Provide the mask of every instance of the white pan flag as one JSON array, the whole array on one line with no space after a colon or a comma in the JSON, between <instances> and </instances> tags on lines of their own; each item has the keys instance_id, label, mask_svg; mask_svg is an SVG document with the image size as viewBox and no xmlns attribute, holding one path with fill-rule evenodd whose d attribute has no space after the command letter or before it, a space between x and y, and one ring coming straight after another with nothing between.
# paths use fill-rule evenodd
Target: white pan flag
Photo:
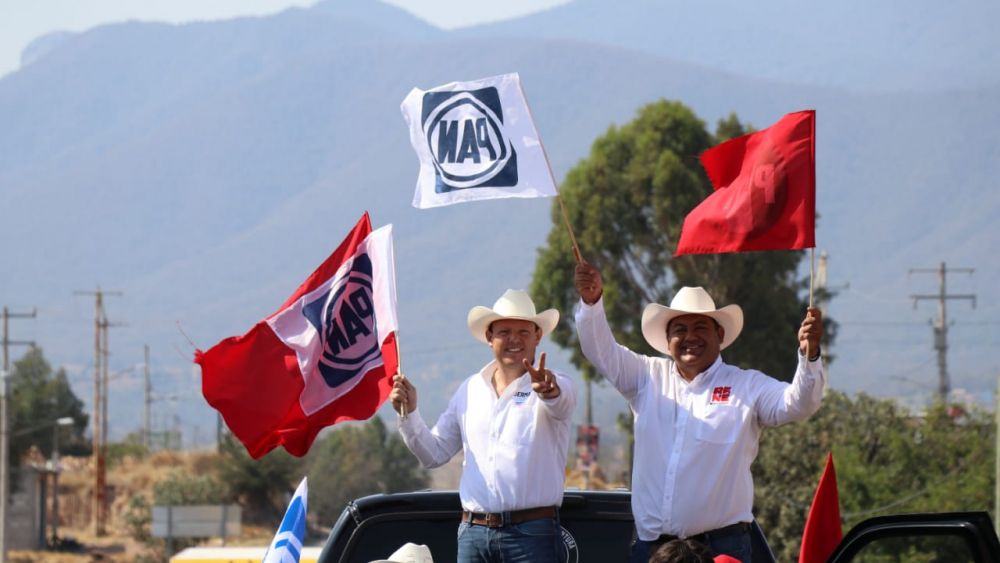
<instances>
[{"instance_id":1,"label":"white pan flag","mask_svg":"<svg viewBox=\"0 0 1000 563\"><path fill-rule=\"evenodd\" d=\"M425 91L415 88L408 94L401 105L403 115L410 129L410 139L420 161L420 170L413 202L415 208L431 208L470 200L518 197L523 198L556 196L557 192L541 142L522 91L518 74L514 73L468 82L454 82Z\"/></svg>"}]
</instances>

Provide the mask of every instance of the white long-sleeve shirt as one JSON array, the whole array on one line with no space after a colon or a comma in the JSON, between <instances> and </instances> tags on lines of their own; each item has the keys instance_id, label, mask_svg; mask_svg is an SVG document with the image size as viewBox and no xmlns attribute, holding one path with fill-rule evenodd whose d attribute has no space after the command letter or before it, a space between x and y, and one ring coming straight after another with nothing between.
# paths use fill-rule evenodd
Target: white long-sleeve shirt
<instances>
[{"instance_id":1,"label":"white long-sleeve shirt","mask_svg":"<svg viewBox=\"0 0 1000 563\"><path fill-rule=\"evenodd\" d=\"M425 468L432 468L444 464L460 450L465 452L459 494L464 509L473 512L500 512L561 505L572 416L576 402L575 390L569 377L554 372L561 393L556 399L544 400L532 391L530 374L526 373L506 387L499 398L491 383L496 364L495 360L464 381L433 428L429 429L417 409L399 421L399 429L404 441Z\"/></svg>"},{"instance_id":2,"label":"white long-sleeve shirt","mask_svg":"<svg viewBox=\"0 0 1000 563\"><path fill-rule=\"evenodd\" d=\"M750 467L758 452L758 444L763 428L806 419L820 407L825 381L820 361L807 361L800 353L793 381L787 384L754 370L746 370L723 363L721 357L689 383L680 375L671 357L649 357L632 352L614 340L603 309L602 300L591 306L581 302L576 313L576 325L583 354L628 401L634 416L635 445L632 484L632 507L639 539L650 541L663 534L686 537L752 519L753 485Z\"/></svg>"}]
</instances>

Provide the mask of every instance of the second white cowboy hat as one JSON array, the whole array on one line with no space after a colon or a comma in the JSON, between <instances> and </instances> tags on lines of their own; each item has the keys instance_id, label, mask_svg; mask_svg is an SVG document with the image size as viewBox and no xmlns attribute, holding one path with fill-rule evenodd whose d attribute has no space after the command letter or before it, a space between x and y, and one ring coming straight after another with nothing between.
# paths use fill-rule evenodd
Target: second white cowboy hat
<instances>
[{"instance_id":1,"label":"second white cowboy hat","mask_svg":"<svg viewBox=\"0 0 1000 563\"><path fill-rule=\"evenodd\" d=\"M412 543L408 542L398 549L385 560L379 560L373 561L370 563L433 563L432 555L429 549L426 545Z\"/></svg>"},{"instance_id":2,"label":"second white cowboy hat","mask_svg":"<svg viewBox=\"0 0 1000 563\"><path fill-rule=\"evenodd\" d=\"M724 335L719 349L727 348L739 335L743 326L743 311L738 305L732 304L717 310L712 297L702 287L683 287L673 298L669 307L654 303L647 305L643 312L641 324L642 333L647 342L657 351L669 355L668 341L665 328L674 317L690 314L697 314L711 317L723 327Z\"/></svg>"},{"instance_id":3,"label":"second white cowboy hat","mask_svg":"<svg viewBox=\"0 0 1000 563\"><path fill-rule=\"evenodd\" d=\"M485 333L491 323L501 319L527 320L534 323L541 328L543 336L551 332L558 324L559 314L557 310L549 309L537 314L535 306L529 295L525 291L508 289L495 303L492 309L482 306L473 307L468 314L467 321L469 329L473 336L484 343L488 343Z\"/></svg>"}]
</instances>

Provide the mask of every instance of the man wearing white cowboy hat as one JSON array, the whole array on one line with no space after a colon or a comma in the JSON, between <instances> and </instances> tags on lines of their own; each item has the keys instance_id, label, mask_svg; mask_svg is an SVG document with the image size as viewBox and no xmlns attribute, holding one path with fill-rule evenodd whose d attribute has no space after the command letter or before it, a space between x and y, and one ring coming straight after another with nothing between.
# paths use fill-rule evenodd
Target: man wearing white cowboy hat
<instances>
[{"instance_id":1,"label":"man wearing white cowboy hat","mask_svg":"<svg viewBox=\"0 0 1000 563\"><path fill-rule=\"evenodd\" d=\"M575 284L582 301L576 313L576 326L583 353L615 388L627 399L634 414L635 441L632 486L632 505L637 537L629 560L645 562L658 545L676 538L692 538L708 545L715 555L726 554L748 563L751 559L749 525L752 520L753 488L750 466L756 456L762 428L806 419L819 409L825 384L820 357L822 322L820 310L809 308L798 332L798 365L791 384L779 381L755 370L746 370L724 363L719 353L737 338L743 327L742 309L736 304L717 309L711 297L700 287L682 287L668 307L650 303L643 312L641 324L644 339L667 358L639 355L616 343L608 324L602 304L603 283L598 269L583 261L576 267Z\"/></svg>"},{"instance_id":2,"label":"man wearing white cowboy hat","mask_svg":"<svg viewBox=\"0 0 1000 563\"><path fill-rule=\"evenodd\" d=\"M462 449L465 453L459 492L464 512L458 535L458 562L558 562L562 544L557 511L562 499L571 420L576 400L571 379L545 368L545 356L542 352L535 368L535 351L542 337L554 329L560 316L554 308L539 313L525 291L509 290L491 308L476 306L468 313L467 324L474 338L490 346L495 359L463 382L432 429L428 428L417 409L417 391L409 380L397 374L390 397L396 411L409 414L400 417L400 431L405 442L424 467L431 468L444 464Z\"/></svg>"}]
</instances>

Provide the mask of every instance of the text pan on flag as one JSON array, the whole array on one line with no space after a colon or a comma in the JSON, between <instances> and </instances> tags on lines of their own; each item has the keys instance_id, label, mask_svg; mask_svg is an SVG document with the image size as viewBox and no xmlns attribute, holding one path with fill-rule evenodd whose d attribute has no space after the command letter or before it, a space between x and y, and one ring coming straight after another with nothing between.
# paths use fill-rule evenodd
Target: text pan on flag
<instances>
[{"instance_id":1,"label":"text pan on flag","mask_svg":"<svg viewBox=\"0 0 1000 563\"><path fill-rule=\"evenodd\" d=\"M307 501L308 495L307 477L304 477L296 489L278 529L263 558L261 563L299 563L303 546L306 528Z\"/></svg>"},{"instance_id":2,"label":"text pan on flag","mask_svg":"<svg viewBox=\"0 0 1000 563\"><path fill-rule=\"evenodd\" d=\"M705 151L701 156L702 163L714 188L713 192L686 216L674 255L749 251L801 249L815 247L815 111L808 110L789 114L767 129L732 139Z\"/></svg>"},{"instance_id":3,"label":"text pan on flag","mask_svg":"<svg viewBox=\"0 0 1000 563\"><path fill-rule=\"evenodd\" d=\"M245 335L225 339L205 352L196 352L195 361L201 366L203 393L208 403L219 411L233 433L246 447L251 456L258 458L280 444L297 457L306 453L320 429L344 420L368 420L387 398L398 363L395 341L397 326L394 264L391 225L372 231L367 212L342 243L291 296L278 311L258 323Z\"/></svg>"},{"instance_id":4,"label":"text pan on flag","mask_svg":"<svg viewBox=\"0 0 1000 563\"><path fill-rule=\"evenodd\" d=\"M425 91L414 88L401 103L403 116L409 127L411 143L420 161L420 170L413 202L414 207L427 208L480 199L546 197L557 195L540 138L532 119L517 72L468 82L454 82Z\"/></svg>"}]
</instances>

